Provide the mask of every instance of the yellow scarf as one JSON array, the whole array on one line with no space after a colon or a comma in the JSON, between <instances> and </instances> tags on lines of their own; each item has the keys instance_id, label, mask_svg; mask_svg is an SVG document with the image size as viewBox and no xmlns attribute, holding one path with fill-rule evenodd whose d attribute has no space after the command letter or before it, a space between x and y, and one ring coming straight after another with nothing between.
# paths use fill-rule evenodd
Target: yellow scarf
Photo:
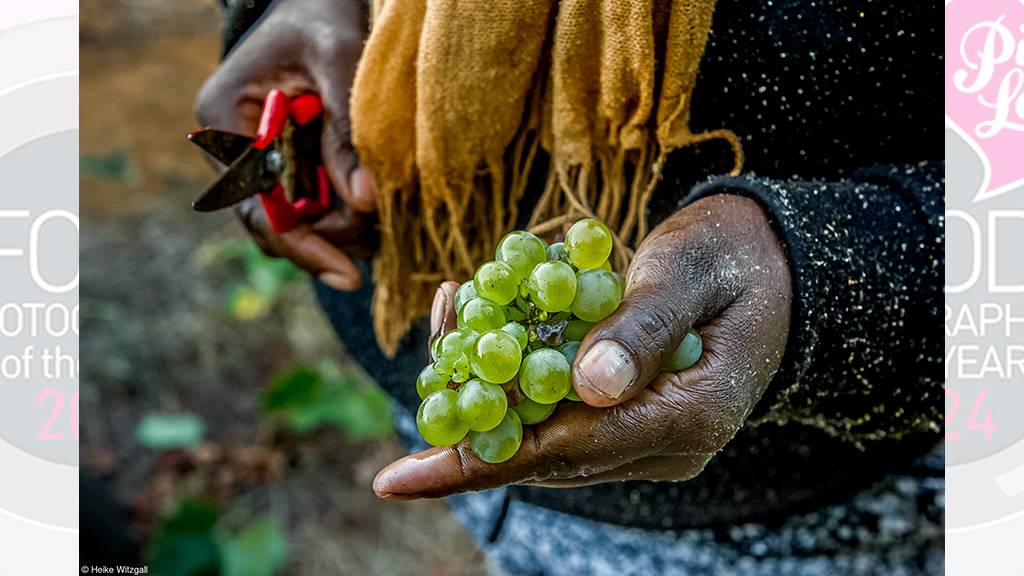
<instances>
[{"instance_id":1,"label":"yellow scarf","mask_svg":"<svg viewBox=\"0 0 1024 576\"><path fill-rule=\"evenodd\" d=\"M375 265L374 326L380 347L391 357L409 326L428 311L440 281L469 279L479 264L491 259L499 239L514 227L538 146L551 156L544 192L530 219L529 230L539 234L559 233L581 217L597 217L615 231L614 267L625 273L636 245L647 235L645 212L667 154L673 149L716 138L726 139L735 154L734 174L739 172L742 156L738 138L726 129L694 134L689 129L690 103L716 0L377 0L374 6L373 27L357 70L351 98L352 139L363 163L377 177L381 246Z\"/></svg>"}]
</instances>

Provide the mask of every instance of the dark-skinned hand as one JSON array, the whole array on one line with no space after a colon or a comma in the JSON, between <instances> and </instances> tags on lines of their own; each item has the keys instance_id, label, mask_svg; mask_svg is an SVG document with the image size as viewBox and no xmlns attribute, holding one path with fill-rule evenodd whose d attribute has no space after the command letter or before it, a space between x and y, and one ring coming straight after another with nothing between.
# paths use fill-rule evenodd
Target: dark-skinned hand
<instances>
[{"instance_id":1,"label":"dark-skinned hand","mask_svg":"<svg viewBox=\"0 0 1024 576\"><path fill-rule=\"evenodd\" d=\"M501 464L486 464L473 453L466 438L452 447L435 448L402 458L383 469L374 480L374 490L380 497L397 500L438 497L517 484L564 487L630 479L683 480L695 477L740 428L777 370L787 342L792 295L790 274L784 251L760 206L752 200L734 195L718 195L695 202L664 221L640 245L628 275L625 296L618 310L593 328L581 345L572 368L573 384L584 403L563 402L550 418L535 426L525 426L522 445L512 458ZM676 375L659 371L690 328L695 326L703 340L703 355L695 366ZM435 336L455 327L454 293L459 284L447 282L437 292L431 317Z\"/></svg>"},{"instance_id":2,"label":"dark-skinned hand","mask_svg":"<svg viewBox=\"0 0 1024 576\"><path fill-rule=\"evenodd\" d=\"M369 172L360 166L357 154L351 145L348 109L349 93L367 29L365 5L357 0L287 0L278 4L227 57L203 86L197 98L196 111L200 125L255 136L266 94L275 87L290 97L309 92L320 94L324 108L322 159L334 189L343 201L343 207L328 213L313 223L304 223L286 233L274 233L258 196L250 198L236 206L237 214L263 252L270 256L286 258L321 281L339 290L354 290L362 284L359 273L345 252L359 247L365 215L376 211L374 184Z\"/></svg>"}]
</instances>

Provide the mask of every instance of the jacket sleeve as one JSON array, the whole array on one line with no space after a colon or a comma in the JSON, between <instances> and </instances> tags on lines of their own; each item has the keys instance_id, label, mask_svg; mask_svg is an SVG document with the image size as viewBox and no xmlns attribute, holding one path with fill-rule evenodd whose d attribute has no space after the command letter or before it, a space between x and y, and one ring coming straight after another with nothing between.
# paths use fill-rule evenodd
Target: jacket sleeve
<instances>
[{"instance_id":1,"label":"jacket sleeve","mask_svg":"<svg viewBox=\"0 0 1024 576\"><path fill-rule=\"evenodd\" d=\"M793 422L810 425L863 446L866 441L942 430L943 374L942 290L944 274L944 162L926 162L916 165L863 168L841 181L781 181L749 176L715 178L695 188L682 200L682 206L713 194L739 194L756 200L764 207L786 247L792 274L794 298L790 337L781 367L747 423L752 424Z\"/></svg>"}]
</instances>

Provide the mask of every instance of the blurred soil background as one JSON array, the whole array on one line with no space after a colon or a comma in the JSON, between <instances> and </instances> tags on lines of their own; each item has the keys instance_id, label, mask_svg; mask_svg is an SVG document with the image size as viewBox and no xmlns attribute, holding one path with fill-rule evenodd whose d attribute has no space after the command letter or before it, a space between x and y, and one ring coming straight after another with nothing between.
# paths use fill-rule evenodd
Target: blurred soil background
<instances>
[{"instance_id":1,"label":"blurred soil background","mask_svg":"<svg viewBox=\"0 0 1024 576\"><path fill-rule=\"evenodd\" d=\"M376 499L369 486L377 470L403 453L389 422L384 395L343 353L335 335L320 314L308 282L289 265L263 258L228 212L201 215L191 211L190 202L215 175L184 136L196 127L192 103L201 84L217 65L223 16L218 0L88 0L81 4L81 190L81 296L82 310L81 465L83 472L83 516L88 503L111 529L93 542L83 528L83 556L91 546L115 548L119 529L153 574L255 576L266 574L443 575L484 574L483 561L466 534L440 502L389 503ZM111 494L109 504L94 495Z\"/></svg>"}]
</instances>

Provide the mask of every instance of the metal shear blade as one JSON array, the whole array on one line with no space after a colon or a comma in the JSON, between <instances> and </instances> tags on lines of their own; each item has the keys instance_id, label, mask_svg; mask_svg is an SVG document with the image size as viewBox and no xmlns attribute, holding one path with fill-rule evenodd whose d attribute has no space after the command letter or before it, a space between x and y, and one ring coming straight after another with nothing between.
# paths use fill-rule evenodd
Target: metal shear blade
<instances>
[{"instance_id":1,"label":"metal shear blade","mask_svg":"<svg viewBox=\"0 0 1024 576\"><path fill-rule=\"evenodd\" d=\"M193 207L196 211L205 212L213 211L227 207L260 193L268 192L278 184L280 174L267 169L267 155L277 153L273 147L263 150L252 147L252 139L235 134L210 130L193 133L190 139L223 163L228 165L228 169L202 193L193 203Z\"/></svg>"},{"instance_id":2,"label":"metal shear blade","mask_svg":"<svg viewBox=\"0 0 1024 576\"><path fill-rule=\"evenodd\" d=\"M198 146L225 166L230 165L254 144L254 139L240 134L206 128L188 134L189 141Z\"/></svg>"}]
</instances>

